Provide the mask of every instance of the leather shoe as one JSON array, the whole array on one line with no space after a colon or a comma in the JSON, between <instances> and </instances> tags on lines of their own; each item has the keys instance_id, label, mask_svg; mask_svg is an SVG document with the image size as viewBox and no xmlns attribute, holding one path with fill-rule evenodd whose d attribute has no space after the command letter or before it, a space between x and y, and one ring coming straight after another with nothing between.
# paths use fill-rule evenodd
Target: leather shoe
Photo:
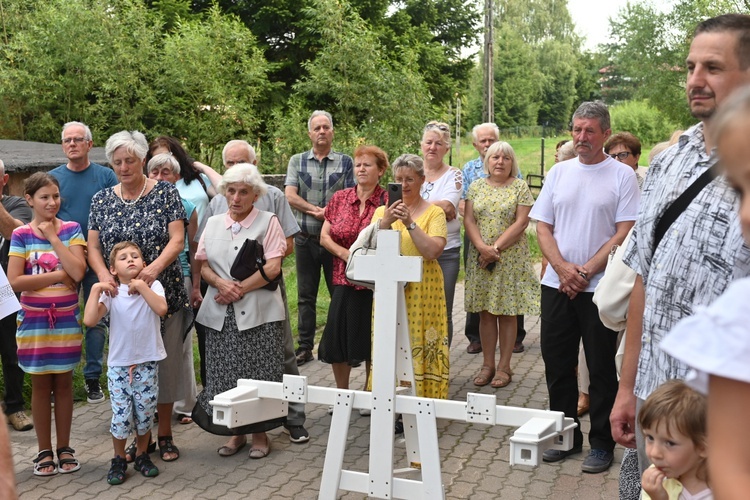
<instances>
[{"instance_id":1,"label":"leather shoe","mask_svg":"<svg viewBox=\"0 0 750 500\"><path fill-rule=\"evenodd\" d=\"M516 342L512 351L514 353L521 353L525 351L525 347L522 342Z\"/></svg>"},{"instance_id":2,"label":"leather shoe","mask_svg":"<svg viewBox=\"0 0 750 500\"><path fill-rule=\"evenodd\" d=\"M298 366L303 364L314 359L312 351L308 349L301 348L296 351L296 362Z\"/></svg>"},{"instance_id":3,"label":"leather shoe","mask_svg":"<svg viewBox=\"0 0 750 500\"><path fill-rule=\"evenodd\" d=\"M578 445L569 450L564 450L550 449L543 451L543 462L557 462L562 460L568 457L568 456L582 452L582 445Z\"/></svg>"},{"instance_id":4,"label":"leather shoe","mask_svg":"<svg viewBox=\"0 0 750 500\"><path fill-rule=\"evenodd\" d=\"M466 349L467 353L472 354L477 354L482 352L482 347L480 342L478 341L472 341Z\"/></svg>"},{"instance_id":5,"label":"leather shoe","mask_svg":"<svg viewBox=\"0 0 750 500\"><path fill-rule=\"evenodd\" d=\"M613 459L613 452L600 449L592 449L589 454L584 460L581 468L583 472L590 473L600 473L606 471L612 465Z\"/></svg>"}]
</instances>

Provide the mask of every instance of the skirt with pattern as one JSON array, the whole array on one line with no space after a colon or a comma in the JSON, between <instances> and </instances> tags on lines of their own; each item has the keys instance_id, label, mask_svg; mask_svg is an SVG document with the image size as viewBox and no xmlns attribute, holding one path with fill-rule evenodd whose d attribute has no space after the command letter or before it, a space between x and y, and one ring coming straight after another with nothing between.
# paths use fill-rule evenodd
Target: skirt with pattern
<instances>
[{"instance_id":1,"label":"skirt with pattern","mask_svg":"<svg viewBox=\"0 0 750 500\"><path fill-rule=\"evenodd\" d=\"M251 424L231 429L213 422L213 410L209 402L216 395L236 387L238 379L248 379L281 382L283 378L284 363L283 348L283 322L279 321L264 324L242 331L238 330L233 304L227 307L225 322L221 331L206 328L205 354L206 378L204 390L198 395L192 414L193 420L203 429L216 435L240 435L266 431L282 426L286 417Z\"/></svg>"}]
</instances>

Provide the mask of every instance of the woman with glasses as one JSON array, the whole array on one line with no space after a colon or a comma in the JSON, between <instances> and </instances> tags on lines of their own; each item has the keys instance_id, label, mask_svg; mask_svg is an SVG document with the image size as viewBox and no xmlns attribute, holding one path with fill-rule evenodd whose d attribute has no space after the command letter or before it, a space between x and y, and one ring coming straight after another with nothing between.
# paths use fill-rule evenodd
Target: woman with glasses
<instances>
[{"instance_id":1,"label":"woman with glasses","mask_svg":"<svg viewBox=\"0 0 750 500\"><path fill-rule=\"evenodd\" d=\"M604 146L605 153L617 160L628 165L635 171L638 181L639 189L642 189L643 183L645 178L646 170L644 167L639 167L638 163L641 155L641 144L639 138L628 132L621 132L611 136Z\"/></svg>"},{"instance_id":2,"label":"woman with glasses","mask_svg":"<svg viewBox=\"0 0 750 500\"><path fill-rule=\"evenodd\" d=\"M529 247L525 234L529 221L529 214L534 201L526 182L517 178L518 164L512 147L507 142L496 142L489 147L485 155L484 168L489 177L474 181L468 189L464 215L465 230L471 242L466 269L465 308L467 312L478 312L480 316L479 334L482 346L483 364L473 383L477 386L505 387L511 382L513 373L510 366L511 356L515 341L518 315L535 315L539 313L540 289L532 265ZM495 355L499 339L500 358L496 366Z\"/></svg>"},{"instance_id":3,"label":"woman with glasses","mask_svg":"<svg viewBox=\"0 0 750 500\"><path fill-rule=\"evenodd\" d=\"M424 128L421 143L422 154L424 161L424 172L425 178L420 191L423 199L443 210L446 218L448 234L445 248L438 261L443 273L448 323L448 346L451 342L453 329L452 313L455 289L460 265L460 248L461 242L460 231L461 225L458 219L458 205L463 189L463 179L461 170L444 163L445 157L451 147L451 137L449 125L441 122L431 121Z\"/></svg>"}]
</instances>

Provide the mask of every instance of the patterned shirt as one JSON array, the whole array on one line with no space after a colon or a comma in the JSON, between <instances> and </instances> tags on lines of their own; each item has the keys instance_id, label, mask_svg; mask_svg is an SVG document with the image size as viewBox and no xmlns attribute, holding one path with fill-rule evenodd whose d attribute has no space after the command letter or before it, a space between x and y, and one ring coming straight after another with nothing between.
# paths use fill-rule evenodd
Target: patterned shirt
<instances>
[{"instance_id":1,"label":"patterned shirt","mask_svg":"<svg viewBox=\"0 0 750 500\"><path fill-rule=\"evenodd\" d=\"M380 186L376 186L375 190L365 202L365 207L361 215L359 211L361 203L357 195L356 188L347 189L335 193L330 202L326 207L325 216L330 225L330 236L335 243L346 248L350 248L357 238L360 231L370 224L376 208L385 204L387 198L385 191ZM346 278L345 274L346 264L344 260L334 257L333 262L333 285L353 286ZM356 290L362 290L366 288L357 286Z\"/></svg>"},{"instance_id":2,"label":"patterned shirt","mask_svg":"<svg viewBox=\"0 0 750 500\"><path fill-rule=\"evenodd\" d=\"M316 158L312 149L306 152L294 155L289 162L285 184L285 186L297 186L299 196L309 203L322 208L326 206L335 192L346 188L355 187L353 172L353 159L347 155L331 151L320 161ZM294 209L295 216L302 232L311 235L319 235L322 228L322 222L313 216Z\"/></svg>"},{"instance_id":3,"label":"patterned shirt","mask_svg":"<svg viewBox=\"0 0 750 500\"><path fill-rule=\"evenodd\" d=\"M481 157L478 157L466 163L463 169L463 188L462 199L466 199L468 194L469 187L475 180L488 177L488 175L484 171L483 162Z\"/></svg>"},{"instance_id":4,"label":"patterned shirt","mask_svg":"<svg viewBox=\"0 0 750 500\"><path fill-rule=\"evenodd\" d=\"M654 159L645 180L642 203L634 231L623 258L623 262L642 276L645 290L642 341L634 392L637 397L644 399L661 384L670 379L685 379L689 367L661 351L659 343L678 321L692 314L697 306L710 304L725 291L733 280L750 275L750 249L744 245L738 214L739 198L723 176L716 178L702 190L667 231L656 252L652 251L656 223L667 207L708 168L718 161L715 151L706 155L702 123L692 127L681 136L679 142Z\"/></svg>"}]
</instances>

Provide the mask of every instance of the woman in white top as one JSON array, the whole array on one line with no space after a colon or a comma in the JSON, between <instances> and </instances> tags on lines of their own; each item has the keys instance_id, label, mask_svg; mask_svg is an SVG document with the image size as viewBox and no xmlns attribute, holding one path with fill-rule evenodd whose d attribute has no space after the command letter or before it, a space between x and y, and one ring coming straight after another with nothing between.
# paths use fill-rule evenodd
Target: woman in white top
<instances>
[{"instance_id":1,"label":"woman in white top","mask_svg":"<svg viewBox=\"0 0 750 500\"><path fill-rule=\"evenodd\" d=\"M424 164L425 181L422 185L420 192L423 199L445 211L448 232L446 246L438 261L443 273L446 302L448 326L448 342L450 347L453 332L452 313L454 296L460 265L460 247L461 243L460 230L461 225L458 219L458 205L463 189L463 179L461 170L451 166L444 162L445 156L451 148L451 137L449 124L431 120L424 128L421 143L421 147Z\"/></svg>"}]
</instances>

